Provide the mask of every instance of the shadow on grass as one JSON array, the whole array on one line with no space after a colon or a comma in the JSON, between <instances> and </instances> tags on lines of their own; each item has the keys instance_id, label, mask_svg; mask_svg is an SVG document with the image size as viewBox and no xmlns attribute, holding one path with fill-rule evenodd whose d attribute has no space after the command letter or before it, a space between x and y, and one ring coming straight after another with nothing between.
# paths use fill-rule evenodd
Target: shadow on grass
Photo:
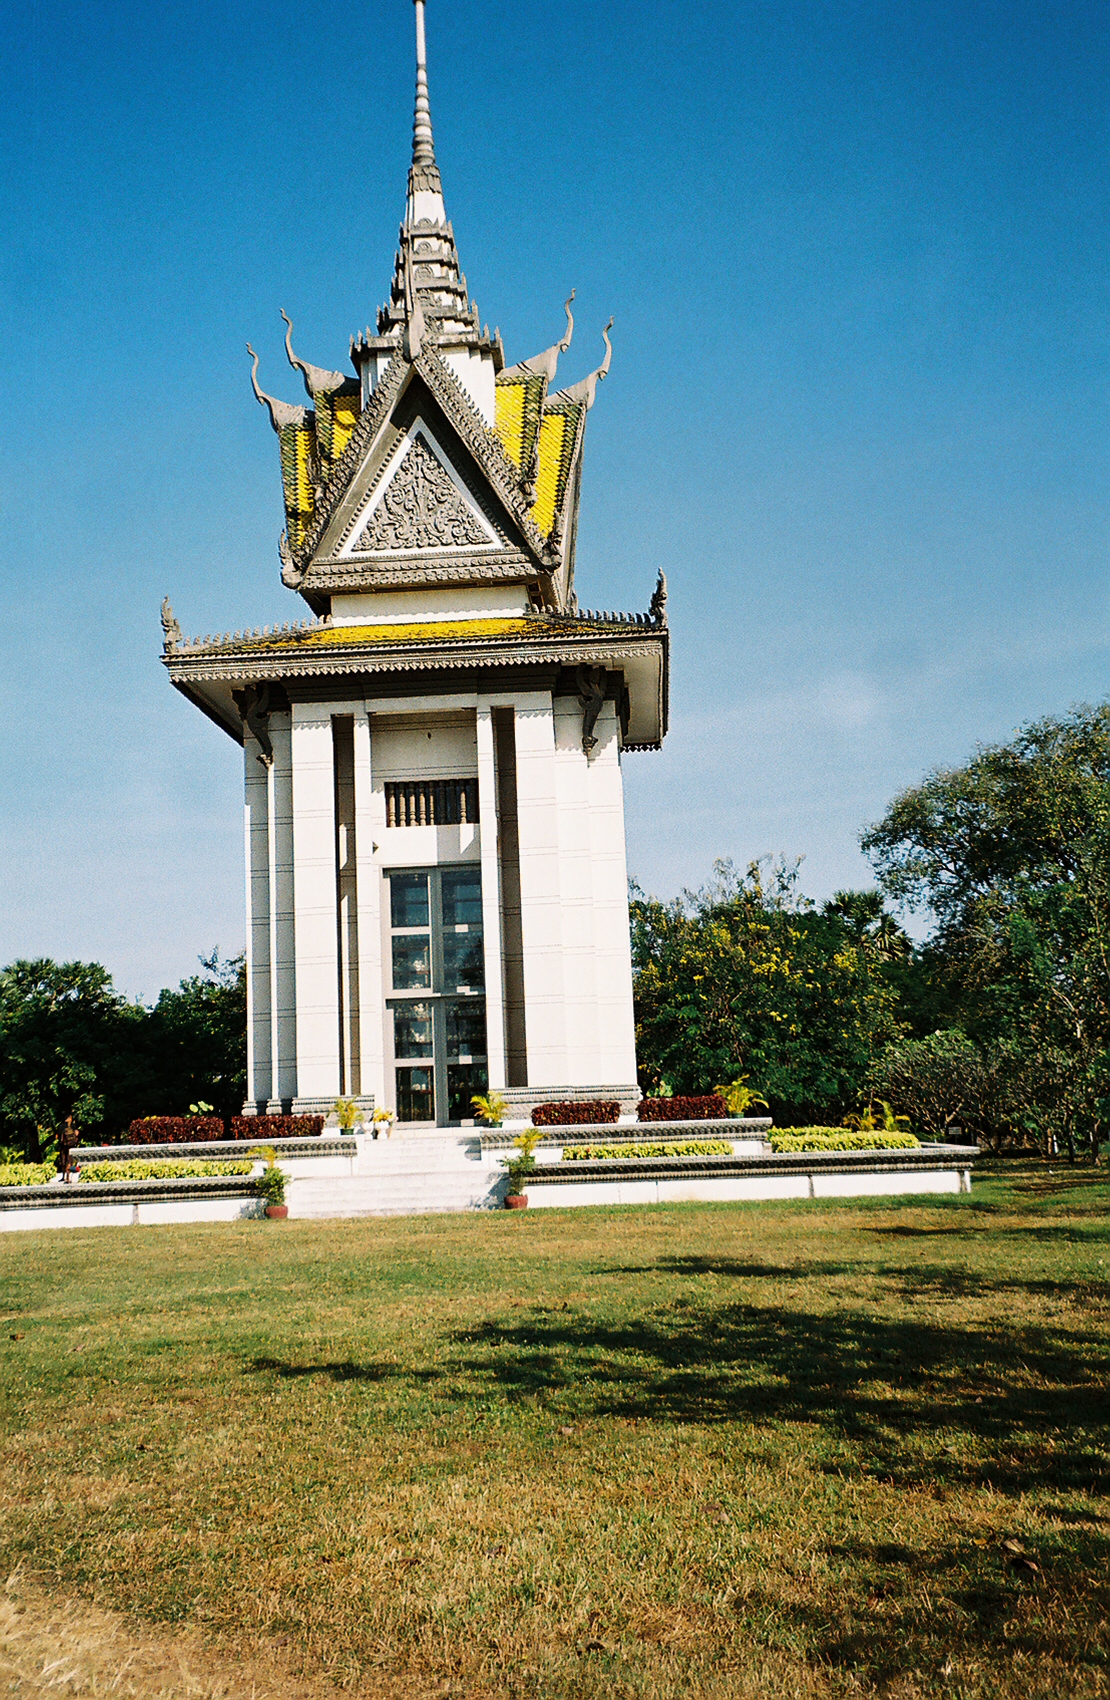
<instances>
[{"instance_id":1,"label":"shadow on grass","mask_svg":"<svg viewBox=\"0 0 1110 1700\"><path fill-rule=\"evenodd\" d=\"M451 1337L458 1356L440 1372L458 1400L472 1398L475 1382L499 1388L506 1397L543 1394L582 1416L701 1424L779 1422L818 1424L864 1445L869 1467L902 1483L988 1478L994 1485L1098 1493L1110 1488L1110 1463L1099 1449L1110 1442L1110 1414L1105 1393L1110 1357L1079 1331L1033 1323L962 1324L887 1315L860 1308L821 1312L749 1303L714 1303L699 1297L617 1322L558 1312L509 1323L489 1322ZM904 1448L908 1436L937 1437L928 1462ZM940 1431L961 1432L961 1446L939 1459ZM787 1272L796 1278L813 1273L800 1267Z\"/></svg>"},{"instance_id":2,"label":"shadow on grass","mask_svg":"<svg viewBox=\"0 0 1110 1700\"><path fill-rule=\"evenodd\" d=\"M246 1368L255 1372L270 1372L282 1379L293 1379L321 1377L337 1382L380 1382L397 1373L395 1366L381 1365L364 1365L347 1360L310 1364L295 1364L272 1358L260 1357L252 1360Z\"/></svg>"}]
</instances>

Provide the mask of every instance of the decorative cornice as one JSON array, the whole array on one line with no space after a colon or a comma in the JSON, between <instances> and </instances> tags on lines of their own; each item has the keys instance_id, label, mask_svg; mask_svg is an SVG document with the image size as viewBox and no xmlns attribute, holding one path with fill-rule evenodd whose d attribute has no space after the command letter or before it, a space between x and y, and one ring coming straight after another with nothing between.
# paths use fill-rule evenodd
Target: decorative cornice
<instances>
[{"instance_id":1,"label":"decorative cornice","mask_svg":"<svg viewBox=\"0 0 1110 1700\"><path fill-rule=\"evenodd\" d=\"M393 456L387 453L353 509L351 515L333 546L333 554L323 559L347 565L352 556L338 554L337 551L344 550L361 524L365 521L367 507L390 469ZM467 491L493 530L500 535L502 547L509 546L487 494L466 484ZM367 554L358 563L364 568L374 564L374 557ZM313 561L311 568L312 584L317 584L318 561ZM492 551L498 545L490 543L486 547ZM399 550L398 554L403 555L409 551Z\"/></svg>"},{"instance_id":2,"label":"decorative cornice","mask_svg":"<svg viewBox=\"0 0 1110 1700\"><path fill-rule=\"evenodd\" d=\"M413 436L377 506L367 514L365 507L358 516L352 552L375 555L497 547L485 525L464 498L421 432Z\"/></svg>"},{"instance_id":3,"label":"decorative cornice","mask_svg":"<svg viewBox=\"0 0 1110 1700\"><path fill-rule=\"evenodd\" d=\"M410 643L390 649L379 644L315 650L309 653L282 648L237 655L185 656L179 653L163 658L172 679L183 683L226 682L235 684L320 675L420 671L478 666L565 665L609 665L615 661L636 659L666 640L656 631L644 631L638 641L629 642L629 634L593 635L576 640L440 640L427 644Z\"/></svg>"},{"instance_id":4,"label":"decorative cornice","mask_svg":"<svg viewBox=\"0 0 1110 1700\"><path fill-rule=\"evenodd\" d=\"M356 471L366 449L399 395L410 367L398 350L392 356L359 419L345 450L328 475L321 500L313 517L313 524L300 548L293 553L293 567L303 576Z\"/></svg>"},{"instance_id":5,"label":"decorative cornice","mask_svg":"<svg viewBox=\"0 0 1110 1700\"><path fill-rule=\"evenodd\" d=\"M424 345L414 364L454 427L487 476L539 560L549 570L555 562L531 515L519 482L520 474L507 455L495 434L488 428L454 374L433 348Z\"/></svg>"},{"instance_id":6,"label":"decorative cornice","mask_svg":"<svg viewBox=\"0 0 1110 1700\"><path fill-rule=\"evenodd\" d=\"M431 560L427 557L392 557L387 561L363 557L314 563L307 584L314 591L350 590L357 587L372 591L377 588L419 587L435 584L475 585L513 583L537 579L538 570L532 561L520 551L505 551L495 555L471 556L446 560Z\"/></svg>"}]
</instances>

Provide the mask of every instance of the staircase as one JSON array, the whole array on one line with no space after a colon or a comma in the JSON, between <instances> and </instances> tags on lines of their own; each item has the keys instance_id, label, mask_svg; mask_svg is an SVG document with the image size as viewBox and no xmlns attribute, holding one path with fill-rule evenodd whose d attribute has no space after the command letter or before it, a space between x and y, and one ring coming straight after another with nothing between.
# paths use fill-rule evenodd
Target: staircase
<instances>
[{"instance_id":1,"label":"staircase","mask_svg":"<svg viewBox=\"0 0 1110 1700\"><path fill-rule=\"evenodd\" d=\"M411 1215L496 1208L505 1190L504 1172L494 1153L483 1155L478 1136L453 1133L395 1133L391 1139L359 1140L360 1154L353 1174L314 1177L310 1174L295 1174L286 1191L290 1218L320 1219L372 1215Z\"/></svg>"}]
</instances>

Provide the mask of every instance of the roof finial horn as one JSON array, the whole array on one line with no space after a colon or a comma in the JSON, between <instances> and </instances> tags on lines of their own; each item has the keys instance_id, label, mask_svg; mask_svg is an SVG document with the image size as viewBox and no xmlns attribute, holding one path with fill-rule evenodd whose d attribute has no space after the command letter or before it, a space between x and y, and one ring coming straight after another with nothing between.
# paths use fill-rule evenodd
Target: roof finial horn
<instances>
[{"instance_id":1,"label":"roof finial horn","mask_svg":"<svg viewBox=\"0 0 1110 1700\"><path fill-rule=\"evenodd\" d=\"M576 288L572 288L570 295L566 300L564 309L567 317L567 329L564 339L558 344L559 352L566 353L571 345L574 329L574 319L571 309L571 305L576 295Z\"/></svg>"},{"instance_id":2,"label":"roof finial horn","mask_svg":"<svg viewBox=\"0 0 1110 1700\"><path fill-rule=\"evenodd\" d=\"M253 362L252 367L251 380L256 400L267 408L274 431L279 432L286 425L304 423L308 410L302 406L289 404L268 395L260 389L257 379L259 359L249 341L246 346Z\"/></svg>"}]
</instances>

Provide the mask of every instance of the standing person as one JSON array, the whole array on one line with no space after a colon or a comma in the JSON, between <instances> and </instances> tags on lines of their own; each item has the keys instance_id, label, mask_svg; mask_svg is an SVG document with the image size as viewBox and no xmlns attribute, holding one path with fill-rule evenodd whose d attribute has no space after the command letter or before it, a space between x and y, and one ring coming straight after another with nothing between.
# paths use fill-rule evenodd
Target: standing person
<instances>
[{"instance_id":1,"label":"standing person","mask_svg":"<svg viewBox=\"0 0 1110 1700\"><path fill-rule=\"evenodd\" d=\"M68 1182L70 1178L71 1156L72 1149L80 1142L80 1131L74 1127L72 1114L67 1114L63 1128L58 1137L57 1165L60 1171L63 1182Z\"/></svg>"}]
</instances>

